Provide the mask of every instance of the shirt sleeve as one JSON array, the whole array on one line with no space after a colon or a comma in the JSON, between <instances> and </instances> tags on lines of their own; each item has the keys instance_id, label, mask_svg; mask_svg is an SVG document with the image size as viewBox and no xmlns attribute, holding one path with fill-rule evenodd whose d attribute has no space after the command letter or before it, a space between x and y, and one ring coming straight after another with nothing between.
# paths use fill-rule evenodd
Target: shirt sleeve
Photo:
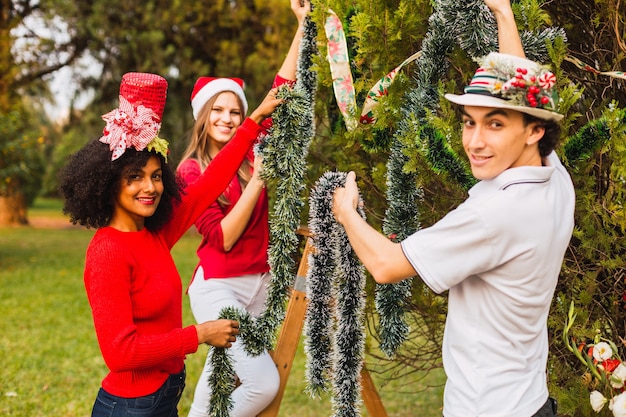
<instances>
[{"instance_id":1,"label":"shirt sleeve","mask_svg":"<svg viewBox=\"0 0 626 417\"><path fill-rule=\"evenodd\" d=\"M110 370L120 372L151 368L160 365L168 360L179 358L184 359L186 354L196 352L198 345L197 333L194 326L174 329L163 333L149 334L140 334L133 320L133 307L130 294L133 261L121 254L128 253L123 246L108 239L95 239L87 250L84 280L87 294L92 311L95 330L103 357Z\"/></svg>"},{"instance_id":2,"label":"shirt sleeve","mask_svg":"<svg viewBox=\"0 0 626 417\"><path fill-rule=\"evenodd\" d=\"M432 226L418 231L401 242L401 246L407 258L424 282L436 293L441 293L456 285L468 277L482 272L492 268L500 261L497 251L498 243L494 232L474 210L467 209L462 204Z\"/></svg>"},{"instance_id":3,"label":"shirt sleeve","mask_svg":"<svg viewBox=\"0 0 626 417\"><path fill-rule=\"evenodd\" d=\"M187 185L180 204L174 208L175 212L172 218L162 231L164 238L170 248L174 245L199 217L224 191L237 171L260 132L261 127L250 118L246 118L232 139L226 144L196 181Z\"/></svg>"},{"instance_id":4,"label":"shirt sleeve","mask_svg":"<svg viewBox=\"0 0 626 417\"><path fill-rule=\"evenodd\" d=\"M210 205L206 211L201 215L195 223L196 228L203 237L203 239L209 242L211 246L218 249L223 247L223 232L221 226L221 222L224 218L226 214L224 210L217 201ZM179 166L178 173L179 177L183 180L185 187L194 182L200 177L200 167L196 160L186 160ZM251 149L247 156L253 155ZM228 189L225 191L227 193Z\"/></svg>"},{"instance_id":5,"label":"shirt sleeve","mask_svg":"<svg viewBox=\"0 0 626 417\"><path fill-rule=\"evenodd\" d=\"M221 226L221 221L225 218L225 213L221 206L217 203L213 203L200 217L195 224L198 231L211 246L217 249L223 249L224 245L223 232Z\"/></svg>"},{"instance_id":6,"label":"shirt sleeve","mask_svg":"<svg viewBox=\"0 0 626 417\"><path fill-rule=\"evenodd\" d=\"M182 180L184 187L196 181L201 174L200 164L194 159L187 159L180 164L178 168L176 173L178 177Z\"/></svg>"}]
</instances>

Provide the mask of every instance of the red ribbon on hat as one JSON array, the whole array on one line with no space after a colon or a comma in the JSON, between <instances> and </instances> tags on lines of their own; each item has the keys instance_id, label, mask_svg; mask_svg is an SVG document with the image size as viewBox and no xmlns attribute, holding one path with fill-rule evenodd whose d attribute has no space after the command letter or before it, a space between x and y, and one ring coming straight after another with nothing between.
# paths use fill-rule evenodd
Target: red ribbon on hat
<instances>
[{"instance_id":1,"label":"red ribbon on hat","mask_svg":"<svg viewBox=\"0 0 626 417\"><path fill-rule=\"evenodd\" d=\"M118 158L131 146L138 151L144 150L149 143L156 137L157 137L161 127L158 116L153 110L142 105L138 105L136 108L132 105L122 96L119 97L120 104L118 109L113 110L102 116L107 123L103 131L103 135L99 141L110 145L112 153L112 161Z\"/></svg>"}]
</instances>

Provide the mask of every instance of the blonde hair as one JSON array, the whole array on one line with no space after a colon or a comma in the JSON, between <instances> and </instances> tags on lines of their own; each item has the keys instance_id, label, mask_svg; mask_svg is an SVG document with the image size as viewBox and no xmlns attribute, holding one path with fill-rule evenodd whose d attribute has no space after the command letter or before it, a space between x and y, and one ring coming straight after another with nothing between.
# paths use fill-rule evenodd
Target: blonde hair
<instances>
[{"instance_id":1,"label":"blonde hair","mask_svg":"<svg viewBox=\"0 0 626 417\"><path fill-rule=\"evenodd\" d=\"M209 124L210 114L215 102L220 94L231 91L223 91L210 98L201 109L195 122L191 132L190 141L181 158L181 163L188 159L195 159L198 163L202 173L212 161L209 151ZM246 157L238 169L237 176L242 189L246 187L251 177L251 163ZM228 206L230 202L224 193L218 199L218 203L223 207ZM240 109L244 108L241 100L235 93ZM245 117L242 113L242 122Z\"/></svg>"}]
</instances>

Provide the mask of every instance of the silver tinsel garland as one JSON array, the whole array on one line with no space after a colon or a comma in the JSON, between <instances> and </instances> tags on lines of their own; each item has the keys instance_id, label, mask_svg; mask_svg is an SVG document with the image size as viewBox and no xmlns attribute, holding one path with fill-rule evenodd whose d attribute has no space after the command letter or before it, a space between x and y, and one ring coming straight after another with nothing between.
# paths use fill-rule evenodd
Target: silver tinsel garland
<instances>
[{"instance_id":1,"label":"silver tinsel garland","mask_svg":"<svg viewBox=\"0 0 626 417\"><path fill-rule=\"evenodd\" d=\"M225 308L220 313L220 317L240 321L239 340L250 355L258 355L266 349L271 349L279 327L283 322L289 290L295 277L293 256L298 248L297 228L299 227L301 210L303 203L301 196L305 184L306 160L309 145L314 136L313 109L317 84L317 74L311 70L313 56L317 54L317 29L315 23L308 16L305 21L299 52L296 83L293 88L281 87L278 96L286 101L273 112L273 126L255 151L261 154L264 160L262 175L264 180L276 183L276 198L270 220L270 243L268 255L272 275L264 310L258 318L253 318L245 311L233 308ZM211 398L208 412L210 417L228 417L232 408L231 394L235 387L235 377L232 362L226 349L212 347L208 355L213 369L208 382L211 389Z\"/></svg>"},{"instance_id":2,"label":"silver tinsel garland","mask_svg":"<svg viewBox=\"0 0 626 417\"><path fill-rule=\"evenodd\" d=\"M332 417L354 417L360 415L361 397L360 373L363 365L365 335L364 316L365 295L364 291L365 279L364 268L354 253L346 235L344 228L335 221L332 211L333 194L336 188L345 185L346 173L327 172L318 180L310 198L309 226L312 236L314 251L309 257L309 267L306 278L308 302L304 328L307 361L306 374L309 393L314 396L327 389L327 382L332 381ZM358 207L359 214L365 219L364 211Z\"/></svg>"}]
</instances>

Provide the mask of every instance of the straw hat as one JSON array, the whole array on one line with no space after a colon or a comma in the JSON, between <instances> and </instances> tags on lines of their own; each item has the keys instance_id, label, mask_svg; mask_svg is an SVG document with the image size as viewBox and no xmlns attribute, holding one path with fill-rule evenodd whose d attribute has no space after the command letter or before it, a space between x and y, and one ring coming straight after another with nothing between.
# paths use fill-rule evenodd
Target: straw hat
<instances>
[{"instance_id":1,"label":"straw hat","mask_svg":"<svg viewBox=\"0 0 626 417\"><path fill-rule=\"evenodd\" d=\"M469 85L465 87L463 95L445 94L445 98L454 103L465 106L491 107L515 110L544 120L557 121L561 120L564 116L556 112L558 104L558 94L555 87L556 83L556 78L554 74L536 62L520 57L498 53L491 53L484 58Z\"/></svg>"}]
</instances>

